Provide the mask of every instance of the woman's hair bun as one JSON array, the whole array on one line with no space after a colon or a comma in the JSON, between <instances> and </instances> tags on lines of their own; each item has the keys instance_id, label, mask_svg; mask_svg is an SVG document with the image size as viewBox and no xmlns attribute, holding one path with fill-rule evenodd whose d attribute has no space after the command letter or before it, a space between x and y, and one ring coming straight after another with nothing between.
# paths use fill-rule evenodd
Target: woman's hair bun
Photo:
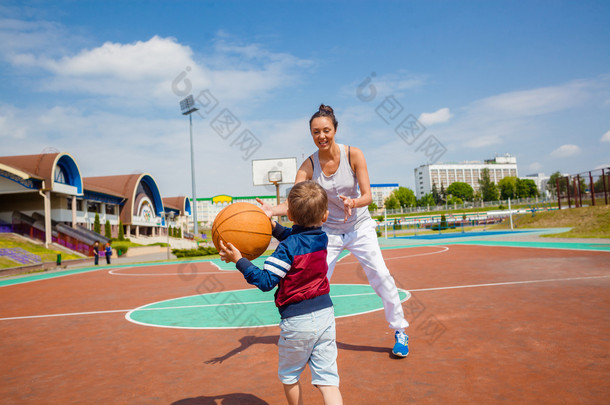
<instances>
[{"instance_id":1,"label":"woman's hair bun","mask_svg":"<svg viewBox=\"0 0 610 405\"><path fill-rule=\"evenodd\" d=\"M334 111L331 107L327 105L321 104L319 108L319 112L326 113L326 114L330 114L334 115Z\"/></svg>"},{"instance_id":2,"label":"woman's hair bun","mask_svg":"<svg viewBox=\"0 0 610 405\"><path fill-rule=\"evenodd\" d=\"M314 119L320 117L327 117L331 119L336 130L338 126L338 122L334 114L334 110L330 106L322 104L321 104L317 112L313 114L309 122L311 129L311 124L313 120Z\"/></svg>"}]
</instances>

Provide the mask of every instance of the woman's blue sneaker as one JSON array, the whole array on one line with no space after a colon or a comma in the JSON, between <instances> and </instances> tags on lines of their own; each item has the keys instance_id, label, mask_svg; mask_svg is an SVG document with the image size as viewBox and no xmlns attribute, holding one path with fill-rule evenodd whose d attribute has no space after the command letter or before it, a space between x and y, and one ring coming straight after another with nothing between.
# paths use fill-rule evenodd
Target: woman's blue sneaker
<instances>
[{"instance_id":1,"label":"woman's blue sneaker","mask_svg":"<svg viewBox=\"0 0 610 405\"><path fill-rule=\"evenodd\" d=\"M400 357L407 357L409 352L408 343L408 336L403 332L395 331L395 338L396 342L392 351L393 354Z\"/></svg>"}]
</instances>

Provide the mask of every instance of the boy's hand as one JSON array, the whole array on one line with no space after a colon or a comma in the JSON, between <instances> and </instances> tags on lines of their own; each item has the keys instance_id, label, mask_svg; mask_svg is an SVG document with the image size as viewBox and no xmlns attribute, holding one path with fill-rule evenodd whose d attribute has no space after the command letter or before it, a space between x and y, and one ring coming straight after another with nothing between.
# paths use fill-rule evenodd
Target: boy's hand
<instances>
[{"instance_id":1,"label":"boy's hand","mask_svg":"<svg viewBox=\"0 0 610 405\"><path fill-rule=\"evenodd\" d=\"M221 260L227 263L231 262L235 263L242 258L241 252L234 246L228 242L226 244L220 239L219 242L221 249L219 253Z\"/></svg>"}]
</instances>

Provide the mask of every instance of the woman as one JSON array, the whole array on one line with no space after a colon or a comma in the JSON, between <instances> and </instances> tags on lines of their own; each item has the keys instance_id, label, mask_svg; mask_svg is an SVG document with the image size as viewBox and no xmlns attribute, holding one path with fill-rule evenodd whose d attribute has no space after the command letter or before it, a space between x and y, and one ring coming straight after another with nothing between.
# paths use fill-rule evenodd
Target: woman
<instances>
[{"instance_id":1,"label":"woman","mask_svg":"<svg viewBox=\"0 0 610 405\"><path fill-rule=\"evenodd\" d=\"M310 119L310 131L318 150L303 162L296 175L295 184L308 180L314 180L327 191L329 215L323 229L328 235L328 275L329 281L340 253L346 248L359 260L372 287L383 302L386 319L389 323L390 328L395 330L395 344L392 351L396 356L404 357L408 356L408 337L403 330L409 325L405 318L395 283L383 259L377 238L375 224L370 215L368 207L372 200L368 171L365 158L360 149L336 143L335 137L338 124L331 106L321 105L318 111ZM285 215L287 208L285 203L273 207L259 201L268 215Z\"/></svg>"}]
</instances>

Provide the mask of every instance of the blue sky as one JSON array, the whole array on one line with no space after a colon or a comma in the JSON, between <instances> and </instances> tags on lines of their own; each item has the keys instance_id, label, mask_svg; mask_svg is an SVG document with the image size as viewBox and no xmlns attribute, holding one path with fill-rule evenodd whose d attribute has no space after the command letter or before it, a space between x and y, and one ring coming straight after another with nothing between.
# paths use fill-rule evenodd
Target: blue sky
<instances>
[{"instance_id":1,"label":"blue sky","mask_svg":"<svg viewBox=\"0 0 610 405\"><path fill-rule=\"evenodd\" d=\"M316 150L308 131L308 120L321 102L332 105L339 121L337 141L363 148L372 183L396 183L414 189L413 169L424 163L481 160L507 153L517 156L519 174L563 172L575 173L610 165L610 1L323 1L53 1L9 1L0 2L0 155L33 154L55 150L71 153L85 177L145 172L153 175L163 196L191 195L189 130L188 119L180 114L179 101L190 92L198 99L199 113L192 114L198 198L224 194L237 196L275 194L272 186L252 186L252 159L295 157L299 163Z\"/></svg>"}]
</instances>

